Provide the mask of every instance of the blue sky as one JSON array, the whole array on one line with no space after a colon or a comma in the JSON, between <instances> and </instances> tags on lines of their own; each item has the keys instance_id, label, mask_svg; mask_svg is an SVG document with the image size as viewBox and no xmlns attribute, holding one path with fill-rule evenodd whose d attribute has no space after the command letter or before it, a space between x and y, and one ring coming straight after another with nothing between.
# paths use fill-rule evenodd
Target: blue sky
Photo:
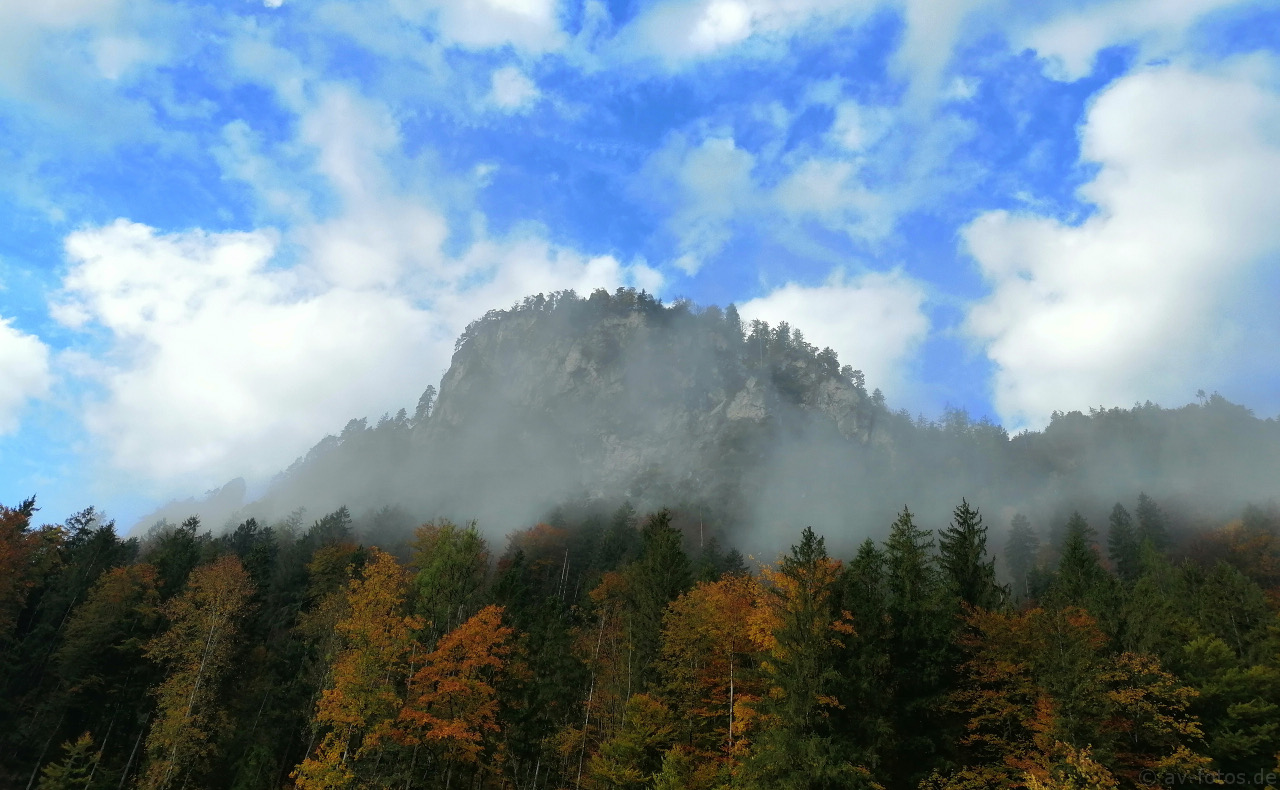
<instances>
[{"instance_id":1,"label":"blue sky","mask_svg":"<svg viewBox=\"0 0 1280 790\"><path fill-rule=\"evenodd\" d=\"M348 419L407 408L446 369L454 338L470 319L536 291L631 286L702 303L737 303L746 317L790 321L814 344L833 347L898 406L931 415L958 406L1016 429L1042 427L1053 411L1154 401L1177 406L1214 389L1268 417L1280 413L1280 7L1273 2L1162 0L1020 3L1004 0L329 0L203 3L156 0L62 0L0 6L0 503L37 494L50 522L92 503L127 523L164 499L201 493L241 474L258 486Z\"/></svg>"}]
</instances>

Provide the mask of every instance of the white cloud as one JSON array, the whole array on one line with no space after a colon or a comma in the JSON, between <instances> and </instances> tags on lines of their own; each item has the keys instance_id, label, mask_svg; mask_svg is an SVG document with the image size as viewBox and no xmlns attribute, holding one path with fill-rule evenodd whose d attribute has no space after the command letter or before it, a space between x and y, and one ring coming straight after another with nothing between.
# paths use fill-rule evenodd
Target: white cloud
<instances>
[{"instance_id":1,"label":"white cloud","mask_svg":"<svg viewBox=\"0 0 1280 790\"><path fill-rule=\"evenodd\" d=\"M1185 32L1191 24L1211 11L1239 4L1239 0L1112 0L1088 7L1077 13L1061 15L1023 33L1020 41L1051 62L1053 75L1066 80L1080 79L1091 71L1097 53L1108 46L1130 43L1141 44L1147 57L1163 57L1182 47Z\"/></svg>"},{"instance_id":2,"label":"white cloud","mask_svg":"<svg viewBox=\"0 0 1280 790\"><path fill-rule=\"evenodd\" d=\"M642 54L655 55L673 64L718 53L755 37L769 38L790 34L824 19L843 21L862 15L878 6L878 1L852 2L845 0L667 0L651 7L632 22L627 33L631 46Z\"/></svg>"},{"instance_id":3,"label":"white cloud","mask_svg":"<svg viewBox=\"0 0 1280 790\"><path fill-rule=\"evenodd\" d=\"M732 136L708 136L695 148L683 136L675 136L651 160L648 167L656 184L655 191L665 199L673 201L676 208L669 225L677 238L679 251L676 265L691 276L698 271L706 259L720 252L732 235L731 221L739 212L752 205L756 190L752 179L755 157L749 152L737 147Z\"/></svg>"},{"instance_id":4,"label":"white cloud","mask_svg":"<svg viewBox=\"0 0 1280 790\"><path fill-rule=\"evenodd\" d=\"M494 48L508 45L532 53L542 53L559 49L567 42L559 21L559 0L395 0L391 7L404 18L421 24L433 16L443 36L452 43L469 48Z\"/></svg>"},{"instance_id":5,"label":"white cloud","mask_svg":"<svg viewBox=\"0 0 1280 790\"><path fill-rule=\"evenodd\" d=\"M837 271L821 286L806 286L790 283L740 306L739 311L746 320L762 319L774 325L783 320L802 331L807 341L820 348L829 346L836 351L842 363L864 371L870 387L879 387L889 392L902 385L906 366L927 334L930 324L923 310L926 295L921 286L900 272L883 273L873 272L850 278Z\"/></svg>"},{"instance_id":6,"label":"white cloud","mask_svg":"<svg viewBox=\"0 0 1280 790\"><path fill-rule=\"evenodd\" d=\"M529 109L540 98L541 94L535 83L519 69L511 65L494 71L492 75L490 99L499 108L509 112L517 112Z\"/></svg>"},{"instance_id":7,"label":"white cloud","mask_svg":"<svg viewBox=\"0 0 1280 790\"><path fill-rule=\"evenodd\" d=\"M282 231L164 233L126 220L75 232L65 239L69 267L51 314L68 328L98 332L109 348L91 357L76 349L66 355L73 374L97 383L96 393L86 404L85 422L108 466L159 497L199 491L241 474L258 480L280 469L353 416L372 416L409 406L448 366L454 338L475 317L534 292L630 285L660 289L662 276L642 263L624 265L611 256L589 256L550 244L525 231L500 240L479 235L462 255L447 255L441 248L449 228L440 212L412 190L412 168L400 149L399 127L383 105L336 86L298 92L317 97L302 112L291 149L315 171L297 173L296 190L314 176L332 189L332 214L316 218L300 211ZM270 197L279 187L279 174L263 165L246 128L233 127L219 159L229 172Z\"/></svg>"},{"instance_id":8,"label":"white cloud","mask_svg":"<svg viewBox=\"0 0 1280 790\"><path fill-rule=\"evenodd\" d=\"M993 394L998 412L1010 426L1041 426L1055 409L1128 404L1145 399L1185 402L1196 389L1248 375L1244 367L1260 352L1249 343L1250 327L1268 323L1265 315L1245 315L1235 300L1250 274L1280 252L1280 116L1280 98L1246 78L1167 68L1141 72L1118 81L1095 101L1082 132L1082 158L1102 166L1094 180L1080 190L1083 197L1097 205L1097 213L1076 227L1040 217L993 213L982 216L965 231L965 241L994 290L969 313L967 329L982 342L997 368Z\"/></svg>"},{"instance_id":9,"label":"white cloud","mask_svg":"<svg viewBox=\"0 0 1280 790\"><path fill-rule=\"evenodd\" d=\"M0 316L0 370L5 371L0 377L0 435L11 433L18 428L20 410L31 400L43 397L48 393L52 380L50 373L48 348L37 337L22 332L12 326L12 320Z\"/></svg>"}]
</instances>

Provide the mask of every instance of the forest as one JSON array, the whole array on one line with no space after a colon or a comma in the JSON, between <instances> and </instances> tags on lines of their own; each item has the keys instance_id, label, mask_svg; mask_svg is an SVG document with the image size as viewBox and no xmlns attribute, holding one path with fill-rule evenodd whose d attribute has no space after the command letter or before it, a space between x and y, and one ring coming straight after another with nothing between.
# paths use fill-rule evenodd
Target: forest
<instances>
[{"instance_id":1,"label":"forest","mask_svg":"<svg viewBox=\"0 0 1280 790\"><path fill-rule=\"evenodd\" d=\"M0 785L18 788L467 788L558 789L869 788L936 790L1110 788L1198 785L1272 786L1280 768L1280 510L1260 505L1193 535L1169 530L1177 514L1138 491L1100 523L1075 512L1054 524L1019 515L993 526L964 498L943 524L929 524L903 506L881 540L868 539L841 557L801 523L778 556L747 558L705 530L697 512L585 503L557 509L546 522L515 531L498 547L474 524L430 521L392 541L357 528L346 507L310 521L301 510L268 524L250 518L215 536L194 517L125 540L91 508L57 525L40 525L34 499L0 508ZM989 525L1005 538L989 547Z\"/></svg>"}]
</instances>

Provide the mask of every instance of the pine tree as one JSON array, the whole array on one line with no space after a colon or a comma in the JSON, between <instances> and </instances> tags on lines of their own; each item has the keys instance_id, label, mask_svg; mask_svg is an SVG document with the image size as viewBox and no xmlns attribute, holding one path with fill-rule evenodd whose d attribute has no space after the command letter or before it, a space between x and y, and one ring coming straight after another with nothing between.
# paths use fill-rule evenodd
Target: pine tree
<instances>
[{"instance_id":1,"label":"pine tree","mask_svg":"<svg viewBox=\"0 0 1280 790\"><path fill-rule=\"evenodd\" d=\"M1110 517L1110 528L1108 534L1108 545L1109 555L1120 578L1127 583L1135 582L1140 573L1140 543L1129 513L1120 503L1116 503Z\"/></svg>"},{"instance_id":2,"label":"pine tree","mask_svg":"<svg viewBox=\"0 0 1280 790\"><path fill-rule=\"evenodd\" d=\"M1073 512L1066 525L1064 542L1062 547L1056 576L1052 584L1051 595L1058 605L1088 606L1097 602L1097 597L1108 576L1101 565L1094 542L1095 534L1081 514Z\"/></svg>"},{"instance_id":3,"label":"pine tree","mask_svg":"<svg viewBox=\"0 0 1280 790\"><path fill-rule=\"evenodd\" d=\"M827 555L824 540L807 527L800 541L780 562L777 571L764 571L765 584L752 628L764 653L762 667L768 690L758 704L759 719L750 757L744 766L749 786L763 788L851 788L871 786L871 774L863 767L854 765L832 736L831 713L841 705L835 694L843 683L836 667L836 657L853 631L849 616L836 609L841 573L841 564Z\"/></svg>"},{"instance_id":4,"label":"pine tree","mask_svg":"<svg viewBox=\"0 0 1280 790\"><path fill-rule=\"evenodd\" d=\"M962 504L955 509L951 525L941 532L939 544L939 563L946 577L953 596L964 606L990 609L998 607L1004 600L1006 590L996 583L994 561L986 559L987 530L977 509L970 507L963 498Z\"/></svg>"},{"instance_id":5,"label":"pine tree","mask_svg":"<svg viewBox=\"0 0 1280 790\"><path fill-rule=\"evenodd\" d=\"M953 625L953 612L944 605L942 583L933 554L931 533L918 527L911 512L905 506L892 526L885 550L890 632L889 650L894 696L894 748L887 760L887 773L910 785L928 773L941 756L943 741L940 707Z\"/></svg>"},{"instance_id":6,"label":"pine tree","mask_svg":"<svg viewBox=\"0 0 1280 790\"><path fill-rule=\"evenodd\" d=\"M86 732L74 741L67 741L61 746L65 755L62 760L46 765L43 769L36 790L79 790L89 787L100 755L94 748L93 736Z\"/></svg>"},{"instance_id":7,"label":"pine tree","mask_svg":"<svg viewBox=\"0 0 1280 790\"><path fill-rule=\"evenodd\" d=\"M1168 545L1167 521L1164 513L1151 497L1144 493L1140 493L1136 510L1136 514L1138 525L1137 536L1140 541L1149 542L1158 550L1163 551Z\"/></svg>"},{"instance_id":8,"label":"pine tree","mask_svg":"<svg viewBox=\"0 0 1280 790\"><path fill-rule=\"evenodd\" d=\"M656 661L660 653L662 620L669 604L692 586L692 572L689 560L682 547L682 534L671 526L671 514L665 509L648 517L642 532L643 546L641 557L629 568L630 588L632 596L636 676L641 680L639 688L645 688L656 679Z\"/></svg>"},{"instance_id":9,"label":"pine tree","mask_svg":"<svg viewBox=\"0 0 1280 790\"><path fill-rule=\"evenodd\" d=\"M1021 513L1016 513L1011 520L1009 536L1006 545L1006 561L1014 582L1013 589L1018 597L1027 598L1031 596L1031 579L1040 545L1038 536L1032 528L1029 519Z\"/></svg>"}]
</instances>

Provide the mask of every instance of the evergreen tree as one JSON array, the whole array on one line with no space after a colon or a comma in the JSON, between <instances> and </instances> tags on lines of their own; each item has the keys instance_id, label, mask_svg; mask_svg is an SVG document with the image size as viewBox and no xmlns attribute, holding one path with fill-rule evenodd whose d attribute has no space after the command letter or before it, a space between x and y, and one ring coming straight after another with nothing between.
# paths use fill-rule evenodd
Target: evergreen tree
<instances>
[{"instance_id":1,"label":"evergreen tree","mask_svg":"<svg viewBox=\"0 0 1280 790\"><path fill-rule=\"evenodd\" d=\"M1039 537L1032 528L1029 519L1020 512L1013 516L1010 525L1010 530L1006 546L1006 561L1013 579L1013 589L1017 597L1026 598L1031 596L1031 579L1039 549Z\"/></svg>"},{"instance_id":2,"label":"evergreen tree","mask_svg":"<svg viewBox=\"0 0 1280 790\"><path fill-rule=\"evenodd\" d=\"M42 771L36 790L79 790L90 787L98 761L99 754L94 748L93 738L86 732L74 741L68 741L62 745L65 756L60 761L46 765Z\"/></svg>"},{"instance_id":3,"label":"evergreen tree","mask_svg":"<svg viewBox=\"0 0 1280 790\"><path fill-rule=\"evenodd\" d=\"M863 767L854 765L833 736L831 713L841 705L835 694L843 682L835 667L838 651L846 646L842 640L853 632L853 625L835 608L840 584L841 564L827 556L824 540L807 527L799 544L783 557L777 570L764 572L766 583L757 622L753 624L767 653L761 664L769 689L758 705L761 720L754 736L753 752L745 767L749 786L759 788L855 788L872 786L871 774Z\"/></svg>"},{"instance_id":4,"label":"evergreen tree","mask_svg":"<svg viewBox=\"0 0 1280 790\"><path fill-rule=\"evenodd\" d=\"M951 525L940 533L939 550L939 563L946 577L951 592L957 601L965 606L990 609L998 607L1004 600L1006 590L996 583L994 561L986 559L987 529L978 510L968 505L967 500L962 499L962 504L955 509Z\"/></svg>"},{"instance_id":5,"label":"evergreen tree","mask_svg":"<svg viewBox=\"0 0 1280 790\"><path fill-rule=\"evenodd\" d=\"M1110 526L1108 534L1108 546L1109 556L1120 578L1127 583L1135 582L1140 572L1140 542L1129 513L1120 503L1116 503L1110 516Z\"/></svg>"},{"instance_id":6,"label":"evergreen tree","mask_svg":"<svg viewBox=\"0 0 1280 790\"><path fill-rule=\"evenodd\" d=\"M1099 594L1107 579L1106 571L1102 568L1094 542L1095 534L1083 516L1078 512L1073 512L1066 524L1065 533L1056 575L1052 584L1051 597L1058 606L1079 606L1096 609Z\"/></svg>"},{"instance_id":7,"label":"evergreen tree","mask_svg":"<svg viewBox=\"0 0 1280 790\"><path fill-rule=\"evenodd\" d=\"M663 617L669 604L692 586L692 573L689 560L683 549L681 533L671 526L671 513L665 509L649 516L642 531L643 549L640 557L630 568L629 573L634 621L633 633L636 673L641 680L640 687L644 688L656 678L655 662L660 652L660 639Z\"/></svg>"},{"instance_id":8,"label":"evergreen tree","mask_svg":"<svg viewBox=\"0 0 1280 790\"><path fill-rule=\"evenodd\" d=\"M944 606L942 583L932 550L934 544L930 532L917 527L911 512L906 506L892 525L885 549L890 629L890 658L894 696L894 749L889 762L888 773L904 786L913 786L941 758L942 746L940 706L952 627L952 612Z\"/></svg>"},{"instance_id":9,"label":"evergreen tree","mask_svg":"<svg viewBox=\"0 0 1280 790\"><path fill-rule=\"evenodd\" d=\"M1136 514L1138 525L1137 535L1139 540L1149 542L1158 550L1164 550L1168 545L1168 534L1166 517L1161 508L1146 493L1140 493L1136 510Z\"/></svg>"}]
</instances>

